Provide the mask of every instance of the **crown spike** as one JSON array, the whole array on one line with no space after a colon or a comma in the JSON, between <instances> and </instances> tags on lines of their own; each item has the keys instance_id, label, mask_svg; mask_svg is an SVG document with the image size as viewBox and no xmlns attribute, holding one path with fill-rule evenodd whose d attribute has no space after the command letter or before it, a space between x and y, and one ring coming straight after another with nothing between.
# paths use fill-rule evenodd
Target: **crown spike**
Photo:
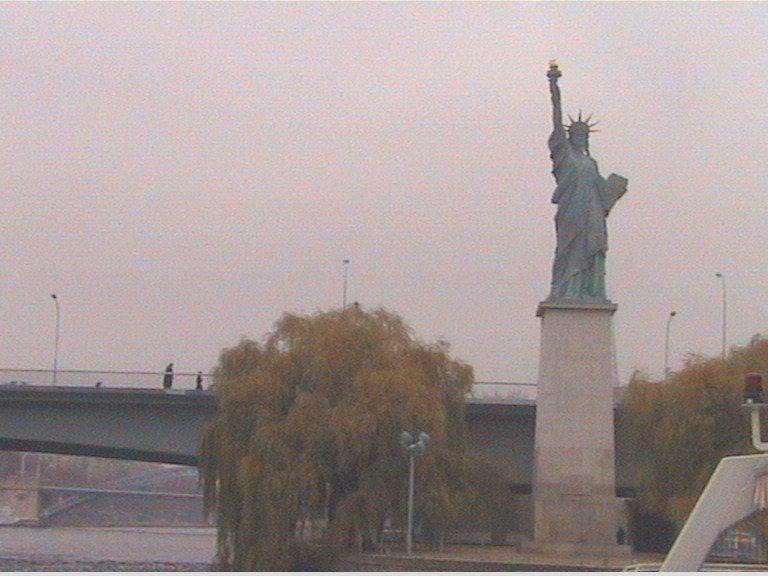
<instances>
[{"instance_id":1,"label":"crown spike","mask_svg":"<svg viewBox=\"0 0 768 576\"><path fill-rule=\"evenodd\" d=\"M590 113L585 120L583 110L580 109L578 115L577 120L574 120L570 113L568 116L571 124L565 126L565 128L570 130L574 124L578 124L583 125L588 133L595 132L599 132L599 130L595 130L592 128L600 123L600 121L591 122L594 113Z\"/></svg>"}]
</instances>

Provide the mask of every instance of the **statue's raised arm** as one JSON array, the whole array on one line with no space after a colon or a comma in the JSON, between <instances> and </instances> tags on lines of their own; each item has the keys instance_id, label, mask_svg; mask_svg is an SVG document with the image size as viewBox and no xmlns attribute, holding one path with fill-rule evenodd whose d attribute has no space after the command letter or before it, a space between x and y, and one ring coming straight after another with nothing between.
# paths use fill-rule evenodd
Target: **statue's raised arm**
<instances>
[{"instance_id":1,"label":"statue's raised arm","mask_svg":"<svg viewBox=\"0 0 768 576\"><path fill-rule=\"evenodd\" d=\"M552 60L549 64L549 68L547 75L550 84L550 88L553 110L553 124L554 130L564 130L563 126L561 100L560 90L557 83L558 79L562 74L558 67L556 61Z\"/></svg>"}]
</instances>

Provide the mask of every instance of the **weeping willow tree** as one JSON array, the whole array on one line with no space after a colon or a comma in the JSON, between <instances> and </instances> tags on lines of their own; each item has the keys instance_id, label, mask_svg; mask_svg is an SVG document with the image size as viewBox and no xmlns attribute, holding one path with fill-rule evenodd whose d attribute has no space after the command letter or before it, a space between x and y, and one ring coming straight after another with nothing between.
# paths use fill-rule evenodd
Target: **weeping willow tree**
<instances>
[{"instance_id":1,"label":"weeping willow tree","mask_svg":"<svg viewBox=\"0 0 768 576\"><path fill-rule=\"evenodd\" d=\"M682 370L671 375L667 382L654 381L640 375L634 376L624 400L624 406L634 443L650 463L638 501L641 510L672 522L679 530L687 518L720 459L726 456L749 453L751 448L747 415L740 407L743 402L744 376L750 372L760 372L768 377L768 340L755 336L748 346L732 348L727 359L689 355Z\"/></svg>"},{"instance_id":2,"label":"weeping willow tree","mask_svg":"<svg viewBox=\"0 0 768 576\"><path fill-rule=\"evenodd\" d=\"M336 547L364 547L376 541L386 519L401 506L407 489L407 459L398 441L401 431L426 431L433 439L425 455L419 459L417 513L422 524L438 532L449 526L459 513L465 488L461 480L465 465L464 398L474 380L471 367L450 357L447 343L423 344L399 316L380 308L371 312L355 307L304 316L285 314L262 343L246 340L222 352L214 375L220 410L204 431L200 453L200 469L207 511L216 511L218 526L218 555L223 566L239 570L282 570L294 568L303 529L322 519L326 545Z\"/></svg>"}]
</instances>

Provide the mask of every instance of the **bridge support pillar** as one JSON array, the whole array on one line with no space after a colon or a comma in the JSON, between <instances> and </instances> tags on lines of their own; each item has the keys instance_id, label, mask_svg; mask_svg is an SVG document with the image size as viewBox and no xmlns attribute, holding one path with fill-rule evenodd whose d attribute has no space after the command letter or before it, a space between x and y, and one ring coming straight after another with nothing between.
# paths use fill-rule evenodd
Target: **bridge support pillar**
<instances>
[{"instance_id":1,"label":"bridge support pillar","mask_svg":"<svg viewBox=\"0 0 768 576\"><path fill-rule=\"evenodd\" d=\"M564 553L621 554L628 552L626 548L617 546L617 531L620 525L620 504L615 495L613 388L617 379L611 318L618 306L608 303L547 302L540 303L537 314L541 319L541 341L535 429L533 497L534 505L534 549Z\"/></svg>"}]
</instances>

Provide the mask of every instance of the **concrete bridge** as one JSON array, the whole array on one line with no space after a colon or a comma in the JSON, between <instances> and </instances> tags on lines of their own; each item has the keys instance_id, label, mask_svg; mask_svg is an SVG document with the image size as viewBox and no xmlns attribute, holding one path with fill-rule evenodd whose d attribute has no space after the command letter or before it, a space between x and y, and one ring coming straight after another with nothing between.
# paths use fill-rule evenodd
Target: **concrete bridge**
<instances>
[{"instance_id":1,"label":"concrete bridge","mask_svg":"<svg viewBox=\"0 0 768 576\"><path fill-rule=\"evenodd\" d=\"M67 387L37 386L1 386L0 391L0 450L78 455L177 464L196 465L198 443L203 425L216 414L215 397L211 391Z\"/></svg>"},{"instance_id":2,"label":"concrete bridge","mask_svg":"<svg viewBox=\"0 0 768 576\"><path fill-rule=\"evenodd\" d=\"M215 394L206 390L179 390L34 386L7 386L0 386L0 450L93 456L196 466L198 444L203 425L216 414ZM507 476L514 492L529 494L533 476L533 450L535 419L535 403L531 400L500 398L471 398L467 400L466 415L470 449L493 457L506 464ZM616 413L617 496L631 496L639 485L643 467L628 440L621 413Z\"/></svg>"}]
</instances>

